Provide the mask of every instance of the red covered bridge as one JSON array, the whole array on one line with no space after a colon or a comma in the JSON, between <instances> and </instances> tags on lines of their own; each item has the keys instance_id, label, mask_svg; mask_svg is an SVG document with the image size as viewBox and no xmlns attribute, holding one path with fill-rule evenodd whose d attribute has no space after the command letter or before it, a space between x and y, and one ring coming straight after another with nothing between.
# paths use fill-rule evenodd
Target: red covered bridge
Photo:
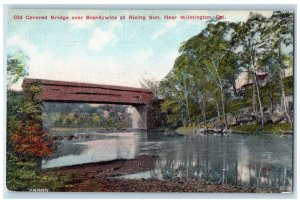
<instances>
[{"instance_id":1,"label":"red covered bridge","mask_svg":"<svg viewBox=\"0 0 300 203\"><path fill-rule=\"evenodd\" d=\"M71 82L48 80L32 79L26 78L28 79L24 79L22 86L24 90L31 84L35 82L39 82L43 91L42 92L39 97L42 101L49 102L68 102L91 103L108 104L131 105L136 108L140 115L141 120L138 128L147 129L147 116L149 108L152 103L153 95L152 91L148 89L127 87L107 85L94 84Z\"/></svg>"}]
</instances>

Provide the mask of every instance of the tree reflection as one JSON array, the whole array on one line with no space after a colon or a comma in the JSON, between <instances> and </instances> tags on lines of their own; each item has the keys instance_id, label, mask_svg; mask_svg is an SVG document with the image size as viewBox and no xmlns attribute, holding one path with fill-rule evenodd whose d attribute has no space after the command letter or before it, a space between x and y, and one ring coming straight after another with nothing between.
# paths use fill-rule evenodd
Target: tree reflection
<instances>
[{"instance_id":1,"label":"tree reflection","mask_svg":"<svg viewBox=\"0 0 300 203\"><path fill-rule=\"evenodd\" d=\"M188 136L185 140L181 140L177 142L168 142L164 143L164 149L157 160L156 169L160 171L162 179L179 179L183 181L192 179L193 180L205 181L223 184L231 184L236 185L238 184L262 187L283 188L284 191L289 191L291 187L292 181L291 160L287 160L284 162L280 161L285 158L291 159L291 154L288 150L278 152L278 148L273 148L278 145L282 145L282 141L274 139L269 140L259 139L255 136L251 136L247 138L241 136L237 137L197 136ZM284 143L285 147L290 144ZM270 150L265 150L266 146Z\"/></svg>"}]
</instances>

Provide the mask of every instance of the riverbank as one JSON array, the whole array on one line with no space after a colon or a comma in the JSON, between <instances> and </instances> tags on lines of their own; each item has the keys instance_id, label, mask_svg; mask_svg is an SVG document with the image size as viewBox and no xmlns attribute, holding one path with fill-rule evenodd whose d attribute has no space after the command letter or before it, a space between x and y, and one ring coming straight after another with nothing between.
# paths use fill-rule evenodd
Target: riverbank
<instances>
[{"instance_id":1,"label":"riverbank","mask_svg":"<svg viewBox=\"0 0 300 203\"><path fill-rule=\"evenodd\" d=\"M52 128L48 130L49 134L50 134L52 139L55 141L70 140L77 139L80 137L90 138L91 136L95 135L113 133L125 133L138 131L142 131L144 130L125 128L121 129L117 128L104 128L101 127L97 128Z\"/></svg>"},{"instance_id":2,"label":"riverbank","mask_svg":"<svg viewBox=\"0 0 300 203\"><path fill-rule=\"evenodd\" d=\"M134 129L130 128L113 128L95 127L77 128L68 128L63 127L59 128L52 128L48 130L52 133L59 132L57 133L62 133L79 132L77 131L82 132L92 131L99 132L109 132L122 131L127 132L134 131Z\"/></svg>"},{"instance_id":3,"label":"riverbank","mask_svg":"<svg viewBox=\"0 0 300 203\"><path fill-rule=\"evenodd\" d=\"M279 123L275 124L267 124L263 127L257 124L247 125L232 126L228 129L227 134L255 134L260 135L264 134L271 135L280 135L278 136L285 135L291 135L293 134L293 130L290 124L288 123ZM184 135L198 134L202 132L203 131L201 127L197 126L190 126L186 127L180 127L175 130L176 133ZM214 133L214 129L209 129L209 131Z\"/></svg>"},{"instance_id":4,"label":"riverbank","mask_svg":"<svg viewBox=\"0 0 300 203\"><path fill-rule=\"evenodd\" d=\"M224 185L213 183L194 180L184 181L179 179L173 180L142 179L131 179L119 178L118 176L150 170L154 168L154 165L157 158L153 156L147 156L143 155L131 160L119 160L71 166L60 168L49 169L45 172L50 175L62 178L68 180L63 187L59 189L59 191L72 192L206 192L213 193L217 192L224 193L264 193L279 192L271 189L252 187Z\"/></svg>"}]
</instances>

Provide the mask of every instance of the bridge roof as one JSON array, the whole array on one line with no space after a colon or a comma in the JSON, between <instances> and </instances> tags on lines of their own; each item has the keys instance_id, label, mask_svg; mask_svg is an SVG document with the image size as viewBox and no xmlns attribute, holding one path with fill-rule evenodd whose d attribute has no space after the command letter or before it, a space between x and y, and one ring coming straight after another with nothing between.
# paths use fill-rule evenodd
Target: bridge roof
<instances>
[{"instance_id":1,"label":"bridge roof","mask_svg":"<svg viewBox=\"0 0 300 203\"><path fill-rule=\"evenodd\" d=\"M89 83L73 82L65 81L51 80L41 79L25 78L23 81L22 87L24 88L27 84L30 84L34 82L39 82L43 85L52 86L56 86L75 87L96 88L98 88L112 90L120 90L136 92L146 92L151 93L153 92L149 89L144 88L140 88L121 86L110 85L94 84Z\"/></svg>"},{"instance_id":2,"label":"bridge roof","mask_svg":"<svg viewBox=\"0 0 300 203\"><path fill-rule=\"evenodd\" d=\"M93 84L72 82L60 81L49 80L31 79L24 79L22 86L25 90L31 84L35 82L40 82L42 90L43 90L39 97L42 101L55 102L74 102L95 103L99 103L131 105L141 105L150 104L153 98L153 94L151 90L142 88L125 87L119 86L107 85Z\"/></svg>"}]
</instances>

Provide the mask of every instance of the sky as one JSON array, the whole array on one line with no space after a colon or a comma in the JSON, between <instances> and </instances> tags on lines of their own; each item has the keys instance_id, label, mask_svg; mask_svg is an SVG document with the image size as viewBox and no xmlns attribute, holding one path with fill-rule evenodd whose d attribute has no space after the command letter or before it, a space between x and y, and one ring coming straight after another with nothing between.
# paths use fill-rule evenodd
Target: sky
<instances>
[{"instance_id":1,"label":"sky","mask_svg":"<svg viewBox=\"0 0 300 203\"><path fill-rule=\"evenodd\" d=\"M12 54L21 49L29 58L28 78L32 78L81 82L136 87L140 87L140 81L144 79L160 80L164 78L172 68L175 60L178 55L178 49L182 43L200 32L207 24L207 19L181 20L180 16L184 15L193 16L208 16L212 17L223 16L226 21L246 21L250 11L194 10L81 10L59 9L10 9L8 13L7 48L7 53ZM117 20L85 20L86 16L116 16ZM50 16L68 16L69 20L51 20ZM25 19L32 16L36 17L47 16L47 20L36 19L32 20ZM254 11L270 17L273 11ZM11 88L20 90L22 81L20 81ZM70 20L75 16L83 16L83 20ZM159 16L160 20L150 20L148 16ZM139 18L146 17L146 19L128 19L132 15ZM164 19L165 16L176 16L176 19ZM119 18L125 15L125 19Z\"/></svg>"}]
</instances>

